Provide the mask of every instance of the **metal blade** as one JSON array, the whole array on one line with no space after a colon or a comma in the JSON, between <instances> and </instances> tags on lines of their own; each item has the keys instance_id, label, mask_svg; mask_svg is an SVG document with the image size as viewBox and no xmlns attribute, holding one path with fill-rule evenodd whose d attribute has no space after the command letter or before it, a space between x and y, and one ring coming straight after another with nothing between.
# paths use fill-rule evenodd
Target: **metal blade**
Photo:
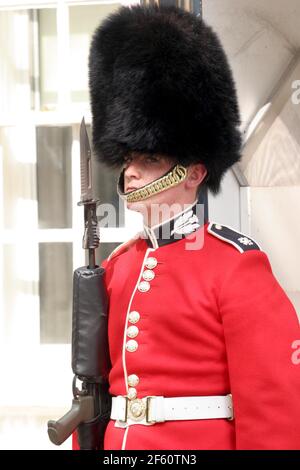
<instances>
[{"instance_id":1,"label":"metal blade","mask_svg":"<svg viewBox=\"0 0 300 470\"><path fill-rule=\"evenodd\" d=\"M81 182L81 202L89 201L93 199L92 190L92 181L91 150L88 136L87 132L84 118L83 117L80 127L80 160Z\"/></svg>"}]
</instances>

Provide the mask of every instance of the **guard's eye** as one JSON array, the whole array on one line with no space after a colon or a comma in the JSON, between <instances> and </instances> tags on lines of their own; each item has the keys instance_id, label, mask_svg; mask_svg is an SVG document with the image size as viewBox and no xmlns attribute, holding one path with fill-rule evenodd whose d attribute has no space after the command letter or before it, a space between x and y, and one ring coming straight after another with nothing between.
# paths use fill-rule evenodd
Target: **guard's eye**
<instances>
[{"instance_id":1,"label":"guard's eye","mask_svg":"<svg viewBox=\"0 0 300 470\"><path fill-rule=\"evenodd\" d=\"M152 156L147 156L146 160L152 162L157 162L159 161L158 157Z\"/></svg>"},{"instance_id":2,"label":"guard's eye","mask_svg":"<svg viewBox=\"0 0 300 470\"><path fill-rule=\"evenodd\" d=\"M145 155L142 157L142 161L144 162L151 163L155 163L160 161L160 160L159 156L153 155ZM123 157L123 166L125 167L130 164L133 160L133 157L129 156L125 156L127 157Z\"/></svg>"}]
</instances>

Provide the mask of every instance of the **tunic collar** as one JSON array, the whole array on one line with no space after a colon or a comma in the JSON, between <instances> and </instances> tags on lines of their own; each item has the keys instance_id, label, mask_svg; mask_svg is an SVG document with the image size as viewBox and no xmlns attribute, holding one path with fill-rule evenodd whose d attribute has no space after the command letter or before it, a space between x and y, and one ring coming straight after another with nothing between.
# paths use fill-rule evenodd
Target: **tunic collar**
<instances>
[{"instance_id":1,"label":"tunic collar","mask_svg":"<svg viewBox=\"0 0 300 470\"><path fill-rule=\"evenodd\" d=\"M184 210L173 217L164 221L160 224L150 227L144 225L143 237L149 247L156 249L157 248L175 242L184 238L191 233L194 232L207 222L205 218L204 207L200 200L195 200L191 205L187 206Z\"/></svg>"}]
</instances>

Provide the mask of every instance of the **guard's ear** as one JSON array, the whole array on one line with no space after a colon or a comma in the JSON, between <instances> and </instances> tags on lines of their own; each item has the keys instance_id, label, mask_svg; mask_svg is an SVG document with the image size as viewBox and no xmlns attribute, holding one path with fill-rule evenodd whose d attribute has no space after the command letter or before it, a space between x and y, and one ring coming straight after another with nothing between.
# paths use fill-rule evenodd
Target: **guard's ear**
<instances>
[{"instance_id":1,"label":"guard's ear","mask_svg":"<svg viewBox=\"0 0 300 470\"><path fill-rule=\"evenodd\" d=\"M198 164L191 164L188 168L188 173L186 181L187 185L189 188L198 187L204 179L207 174L207 170L204 164L200 163L196 163Z\"/></svg>"}]
</instances>

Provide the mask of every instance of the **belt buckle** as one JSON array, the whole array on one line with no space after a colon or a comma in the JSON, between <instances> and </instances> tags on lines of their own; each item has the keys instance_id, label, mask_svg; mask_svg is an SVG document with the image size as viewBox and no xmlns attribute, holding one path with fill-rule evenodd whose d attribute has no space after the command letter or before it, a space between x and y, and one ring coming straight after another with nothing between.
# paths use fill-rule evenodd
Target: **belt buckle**
<instances>
[{"instance_id":1,"label":"belt buckle","mask_svg":"<svg viewBox=\"0 0 300 470\"><path fill-rule=\"evenodd\" d=\"M146 414L146 407L147 405L143 399L131 399L131 400L126 397L127 401L126 411L127 410L126 416L126 420L127 422L127 417L134 421L138 421L137 422L141 421L145 418Z\"/></svg>"},{"instance_id":2,"label":"belt buckle","mask_svg":"<svg viewBox=\"0 0 300 470\"><path fill-rule=\"evenodd\" d=\"M142 399L130 399L125 395L126 402L125 421L126 423L128 418L134 421L139 422L144 420L149 424L157 422L150 418L150 410L151 402L152 396L145 397Z\"/></svg>"}]
</instances>

